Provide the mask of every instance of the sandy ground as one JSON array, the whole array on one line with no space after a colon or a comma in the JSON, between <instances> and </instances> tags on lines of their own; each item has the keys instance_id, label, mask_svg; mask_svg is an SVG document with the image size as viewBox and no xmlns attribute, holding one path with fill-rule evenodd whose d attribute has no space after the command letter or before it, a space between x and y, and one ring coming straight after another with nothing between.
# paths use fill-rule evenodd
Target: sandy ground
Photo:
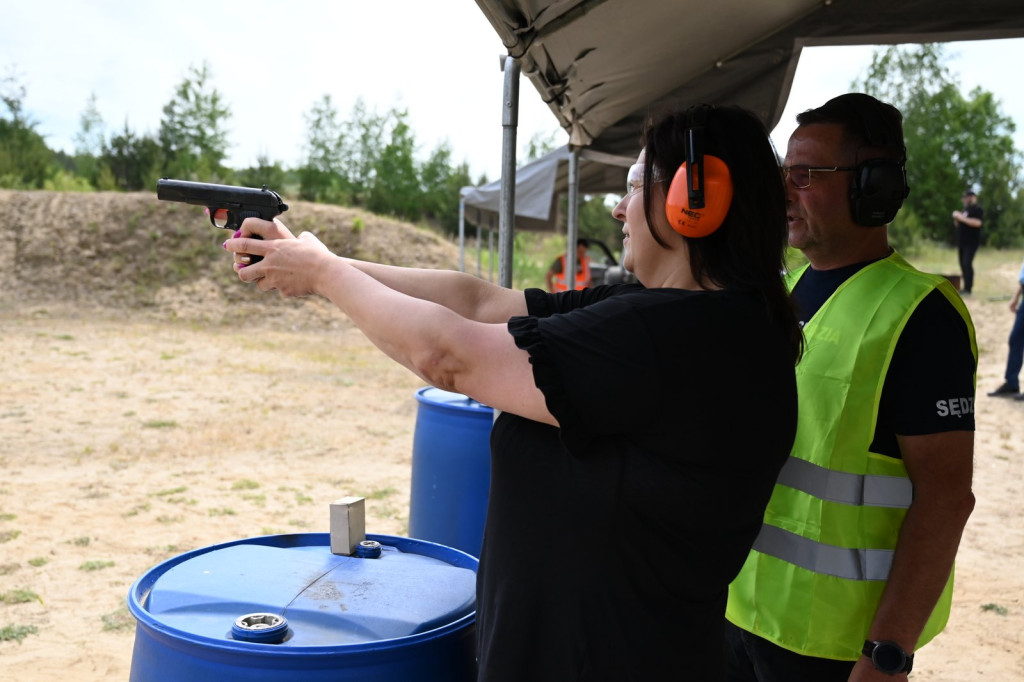
<instances>
[{"instance_id":1,"label":"sandy ground","mask_svg":"<svg viewBox=\"0 0 1024 682\"><path fill-rule=\"evenodd\" d=\"M0 611L0 680L128 679L135 625L124 604L131 583L151 566L190 549L267 533L327 531L329 502L347 495L366 496L368 532L403 535L407 530L412 441L420 380L387 360L341 317L309 327L274 318L229 326L179 320L165 322L128 313L0 306ZM1010 317L1004 292L1012 291L1016 265L985 275L989 290L968 301L977 326L981 352L975 482L978 503L961 545L953 611L948 629L918 654L912 679L936 682L1024 680L1024 513L1021 444L1024 433L1024 405L983 395L1000 382Z\"/></svg>"}]
</instances>

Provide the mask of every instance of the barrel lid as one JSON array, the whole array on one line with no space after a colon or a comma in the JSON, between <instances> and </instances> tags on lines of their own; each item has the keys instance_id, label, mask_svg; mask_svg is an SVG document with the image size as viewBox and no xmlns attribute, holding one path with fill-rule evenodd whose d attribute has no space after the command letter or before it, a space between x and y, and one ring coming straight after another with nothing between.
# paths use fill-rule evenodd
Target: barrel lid
<instances>
[{"instance_id":1,"label":"barrel lid","mask_svg":"<svg viewBox=\"0 0 1024 682\"><path fill-rule=\"evenodd\" d=\"M417 391L416 398L422 403L435 405L450 409L492 413L493 409L463 394L448 391L428 386Z\"/></svg>"},{"instance_id":2,"label":"barrel lid","mask_svg":"<svg viewBox=\"0 0 1024 682\"><path fill-rule=\"evenodd\" d=\"M129 604L140 623L206 638L237 640L237 620L249 614L276 614L287 620L288 632L278 647L331 646L363 643L411 636L439 628L473 614L475 606L475 560L462 552L423 541L387 536L367 536L382 544L379 559L331 555L328 534L306 534L255 538L199 550L157 566L139 580L130 595Z\"/></svg>"}]
</instances>

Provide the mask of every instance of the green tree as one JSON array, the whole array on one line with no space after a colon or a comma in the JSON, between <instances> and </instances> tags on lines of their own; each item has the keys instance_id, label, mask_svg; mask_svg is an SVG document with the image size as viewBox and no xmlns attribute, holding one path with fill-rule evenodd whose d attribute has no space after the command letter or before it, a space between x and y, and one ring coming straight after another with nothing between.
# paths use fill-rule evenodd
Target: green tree
<instances>
[{"instance_id":1,"label":"green tree","mask_svg":"<svg viewBox=\"0 0 1024 682\"><path fill-rule=\"evenodd\" d=\"M458 233L459 203L459 193L462 187L471 185L468 164L464 162L456 167L452 165L450 144L444 142L437 147L420 169L420 175L423 194L423 210L425 215L434 221L441 230L453 235Z\"/></svg>"},{"instance_id":2,"label":"green tree","mask_svg":"<svg viewBox=\"0 0 1024 682\"><path fill-rule=\"evenodd\" d=\"M79 129L74 138L75 146L74 171L94 188L104 190L113 189L117 186L112 172L101 160L106 144L105 123L97 107L95 93L91 93L79 120Z\"/></svg>"},{"instance_id":3,"label":"green tree","mask_svg":"<svg viewBox=\"0 0 1024 682\"><path fill-rule=\"evenodd\" d=\"M305 144L305 159L298 171L300 182L300 197L306 200L334 203L346 203L350 200L343 184L343 169L344 135L342 123L338 119L338 113L329 94L324 94L305 116L307 128L307 140Z\"/></svg>"},{"instance_id":4,"label":"green tree","mask_svg":"<svg viewBox=\"0 0 1024 682\"><path fill-rule=\"evenodd\" d=\"M411 221L419 220L423 212L423 197L417 165L415 159L415 137L407 122L408 112L392 110L390 117L392 123L389 142L381 150L373 169L374 182L370 190L367 205L369 210L379 213L390 214Z\"/></svg>"},{"instance_id":5,"label":"green tree","mask_svg":"<svg viewBox=\"0 0 1024 682\"><path fill-rule=\"evenodd\" d=\"M621 250L622 232L622 224L612 216L611 211L618 198L611 195L601 194L584 196L579 213L579 226L580 234L592 238L598 239L603 242L614 252Z\"/></svg>"},{"instance_id":6,"label":"green tree","mask_svg":"<svg viewBox=\"0 0 1024 682\"><path fill-rule=\"evenodd\" d=\"M989 244L1004 245L1018 242L1022 235L1014 226L1020 222L1004 218L1004 214L1021 188L1021 154L1013 147L1014 122L1003 114L992 94L976 87L967 98L961 94L959 84L945 65L945 49L942 45L924 44L911 46L890 46L876 50L867 73L862 80L853 82L853 87L891 103L902 111L908 153L907 172L911 192L905 204L906 217L894 221L893 232L897 242L912 243L922 237L949 242L953 237L951 211L960 207L959 198L965 188L974 187L986 211L984 237Z\"/></svg>"},{"instance_id":7,"label":"green tree","mask_svg":"<svg viewBox=\"0 0 1024 682\"><path fill-rule=\"evenodd\" d=\"M205 62L201 68L190 67L189 73L178 86L172 99L164 106L159 135L159 141L162 149L165 174L174 178L207 181L229 181L231 173L223 164L228 145L225 123L231 114L218 91L209 85L210 71Z\"/></svg>"},{"instance_id":8,"label":"green tree","mask_svg":"<svg viewBox=\"0 0 1024 682\"><path fill-rule=\"evenodd\" d=\"M43 137L35 130L37 123L23 110L27 90L12 68L0 81L0 97L6 109L6 113L0 113L0 177L0 186L28 189L39 189L44 187L46 182L56 171L53 152L48 148Z\"/></svg>"},{"instance_id":9,"label":"green tree","mask_svg":"<svg viewBox=\"0 0 1024 682\"><path fill-rule=\"evenodd\" d=\"M366 206L373 189L379 160L381 155L383 142L386 136L389 116L381 115L367 109L364 101L360 98L355 102L349 119L343 124L342 165L343 186L350 193L352 205Z\"/></svg>"},{"instance_id":10,"label":"green tree","mask_svg":"<svg viewBox=\"0 0 1024 682\"><path fill-rule=\"evenodd\" d=\"M540 158L545 155L553 151L557 148L556 135L556 131L536 131L527 142L523 149L525 160L518 164L520 166Z\"/></svg>"},{"instance_id":11,"label":"green tree","mask_svg":"<svg viewBox=\"0 0 1024 682\"><path fill-rule=\"evenodd\" d=\"M159 142L150 136L138 136L130 129L127 120L121 132L112 136L101 157L101 162L111 173L114 185L124 191L134 191L151 190L155 188L156 180L160 177L161 149Z\"/></svg>"},{"instance_id":12,"label":"green tree","mask_svg":"<svg viewBox=\"0 0 1024 682\"><path fill-rule=\"evenodd\" d=\"M266 155L258 155L256 166L241 170L236 173L236 181L244 186L253 187L260 187L265 186L281 194L286 181L286 174L280 163L270 161Z\"/></svg>"}]
</instances>

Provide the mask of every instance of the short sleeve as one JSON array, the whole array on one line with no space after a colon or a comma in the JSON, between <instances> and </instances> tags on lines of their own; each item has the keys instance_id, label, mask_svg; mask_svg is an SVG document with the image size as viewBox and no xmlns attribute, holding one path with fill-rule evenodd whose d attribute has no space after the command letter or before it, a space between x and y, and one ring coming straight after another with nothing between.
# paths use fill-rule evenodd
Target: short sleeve
<instances>
[{"instance_id":1,"label":"short sleeve","mask_svg":"<svg viewBox=\"0 0 1024 682\"><path fill-rule=\"evenodd\" d=\"M557 313L550 310L565 304L574 292L551 295L540 292L536 295L527 294L529 316L511 318L508 329L518 347L529 353L535 383L544 395L548 409L559 422L564 444L575 444L577 452L592 438L603 435L636 431L644 422L644 401L654 401L652 391L661 390L656 358L659 352L651 344L644 316L636 307L638 296L612 295L580 308ZM636 395L635 400L622 398ZM617 293L630 293L628 289Z\"/></svg>"},{"instance_id":2,"label":"short sleeve","mask_svg":"<svg viewBox=\"0 0 1024 682\"><path fill-rule=\"evenodd\" d=\"M974 430L975 362L966 325L956 310L937 289L925 298L910 317L897 344L884 385L880 410L879 428L885 418L894 433L904 435L919 435L959 430Z\"/></svg>"},{"instance_id":3,"label":"short sleeve","mask_svg":"<svg viewBox=\"0 0 1024 682\"><path fill-rule=\"evenodd\" d=\"M544 395L548 409L559 422L563 443L579 453L592 438L628 434L635 439L665 426L664 416L672 409L668 402L680 400L678 388L687 381L692 367L680 359L692 356L684 345L701 337L697 330L704 325L702 316L692 314L692 292L665 289L652 291L627 286L589 294L586 289L576 294L605 296L590 304L561 312L573 293L527 296L529 316L510 319L508 329L518 346L529 353L535 383Z\"/></svg>"}]
</instances>

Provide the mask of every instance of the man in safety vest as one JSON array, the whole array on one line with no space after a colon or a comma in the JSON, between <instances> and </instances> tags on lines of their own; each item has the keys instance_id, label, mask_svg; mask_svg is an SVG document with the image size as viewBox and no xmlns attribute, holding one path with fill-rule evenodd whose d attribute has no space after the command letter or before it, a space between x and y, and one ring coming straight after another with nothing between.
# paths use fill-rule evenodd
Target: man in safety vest
<instances>
[{"instance_id":1,"label":"man in safety vest","mask_svg":"<svg viewBox=\"0 0 1024 682\"><path fill-rule=\"evenodd\" d=\"M731 585L727 612L731 682L906 680L916 650L943 629L950 611L954 556L975 500L971 489L977 349L972 322L962 299L945 278L918 272L888 246L887 226L907 195L902 117L897 108L855 92L798 115L784 164L790 245L803 251L810 264L787 275L807 344L797 369L799 420L793 450L778 479L760 533L743 568Z\"/></svg>"},{"instance_id":2,"label":"man in safety vest","mask_svg":"<svg viewBox=\"0 0 1024 682\"><path fill-rule=\"evenodd\" d=\"M587 254L587 241L583 238L577 239L575 289L579 290L589 287L591 283L590 263ZM563 253L553 261L546 274L546 282L548 291L553 293L569 290L565 273L566 269L566 257Z\"/></svg>"}]
</instances>

